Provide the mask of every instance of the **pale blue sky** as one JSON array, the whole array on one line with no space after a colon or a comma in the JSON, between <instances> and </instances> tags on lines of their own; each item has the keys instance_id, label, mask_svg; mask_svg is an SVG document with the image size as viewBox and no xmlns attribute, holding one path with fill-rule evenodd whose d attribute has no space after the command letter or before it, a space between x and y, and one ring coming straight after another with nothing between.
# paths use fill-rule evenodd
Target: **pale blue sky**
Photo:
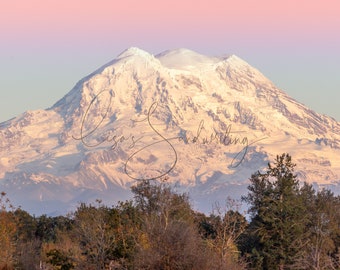
<instances>
[{"instance_id":1,"label":"pale blue sky","mask_svg":"<svg viewBox=\"0 0 340 270\"><path fill-rule=\"evenodd\" d=\"M222 55L235 54L259 70L292 97L319 113L326 114L340 121L340 18L340 5L336 0L317 1L313 2L302 0L299 5L294 1L279 2L263 0L255 1L240 0L237 5L231 1L213 0L207 1L197 0L197 5L180 6L181 1L163 1L164 7L143 5L138 1L128 0L126 6L106 0L91 1L41 0L24 1L15 0L0 4L0 33L2 37L0 44L0 123L27 110L44 109L51 106L68 92L82 78L111 60L128 47L135 46L155 54L168 49L183 47L208 55Z\"/></svg>"}]
</instances>

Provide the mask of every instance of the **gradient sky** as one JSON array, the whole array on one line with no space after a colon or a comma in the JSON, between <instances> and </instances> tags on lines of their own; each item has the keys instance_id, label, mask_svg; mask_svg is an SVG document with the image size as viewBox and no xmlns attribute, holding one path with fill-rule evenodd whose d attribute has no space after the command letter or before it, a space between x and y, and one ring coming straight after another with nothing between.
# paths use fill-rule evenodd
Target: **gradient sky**
<instances>
[{"instance_id":1,"label":"gradient sky","mask_svg":"<svg viewBox=\"0 0 340 270\"><path fill-rule=\"evenodd\" d=\"M132 46L138 47L154 54L170 49L182 47L213 56L235 54L259 70L292 97L318 112L340 119L340 0L293 0L280 1L266 0L206 0L157 0L122 0L12 0L0 2L0 123L27 110L44 109L51 106L68 92L82 78L114 58L124 50Z\"/></svg>"}]
</instances>

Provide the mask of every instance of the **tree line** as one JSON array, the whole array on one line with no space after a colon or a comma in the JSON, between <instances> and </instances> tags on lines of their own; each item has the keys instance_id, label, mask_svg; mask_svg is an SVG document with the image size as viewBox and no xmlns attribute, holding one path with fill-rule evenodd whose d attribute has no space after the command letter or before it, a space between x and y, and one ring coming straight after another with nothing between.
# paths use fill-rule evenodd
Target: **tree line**
<instances>
[{"instance_id":1,"label":"tree line","mask_svg":"<svg viewBox=\"0 0 340 270\"><path fill-rule=\"evenodd\" d=\"M110 207L105 205L99 200L91 204L81 203L73 213L65 216L50 217L45 215L35 217L23 210L12 205L4 192L0 193L0 270L20 269L31 270L38 269L53 270L86 269L90 270L117 269L183 270L187 269L214 270L226 269L230 270L255 269L340 269L340 197L325 189L316 191L311 184L299 182L294 172L295 165L288 153L276 157L275 161L266 168L251 175L247 193L241 200L248 205L248 215L239 212L239 202L228 198L223 206L215 203L209 215L193 210L188 194L177 194L166 182L142 181L131 188L135 198Z\"/></svg>"}]
</instances>

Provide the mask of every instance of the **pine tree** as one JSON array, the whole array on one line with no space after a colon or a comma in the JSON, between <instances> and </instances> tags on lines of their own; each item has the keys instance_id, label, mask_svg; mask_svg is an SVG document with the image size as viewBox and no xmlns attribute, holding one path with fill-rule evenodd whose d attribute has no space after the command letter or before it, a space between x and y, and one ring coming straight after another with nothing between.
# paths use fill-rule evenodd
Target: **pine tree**
<instances>
[{"instance_id":1,"label":"pine tree","mask_svg":"<svg viewBox=\"0 0 340 270\"><path fill-rule=\"evenodd\" d=\"M250 205L249 212L252 217L252 221L249 227L249 232L254 242L255 247L252 252L255 263L258 269L286 269L289 265L293 265L303 244L303 237L307 221L306 208L300 195L299 183L294 172L295 163L294 165L289 154L283 154L275 159L274 165L268 164L268 168L264 173L258 172L251 176L248 195L242 198Z\"/></svg>"}]
</instances>

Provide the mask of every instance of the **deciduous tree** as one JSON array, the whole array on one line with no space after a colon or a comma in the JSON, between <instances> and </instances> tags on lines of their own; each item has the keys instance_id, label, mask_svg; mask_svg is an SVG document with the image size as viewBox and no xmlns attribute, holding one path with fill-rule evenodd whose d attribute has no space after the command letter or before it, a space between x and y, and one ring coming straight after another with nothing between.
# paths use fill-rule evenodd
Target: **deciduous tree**
<instances>
[{"instance_id":1,"label":"deciduous tree","mask_svg":"<svg viewBox=\"0 0 340 270\"><path fill-rule=\"evenodd\" d=\"M14 212L14 208L7 197L5 192L1 192L0 195L0 269L13 269L15 264L16 238L17 227Z\"/></svg>"}]
</instances>

